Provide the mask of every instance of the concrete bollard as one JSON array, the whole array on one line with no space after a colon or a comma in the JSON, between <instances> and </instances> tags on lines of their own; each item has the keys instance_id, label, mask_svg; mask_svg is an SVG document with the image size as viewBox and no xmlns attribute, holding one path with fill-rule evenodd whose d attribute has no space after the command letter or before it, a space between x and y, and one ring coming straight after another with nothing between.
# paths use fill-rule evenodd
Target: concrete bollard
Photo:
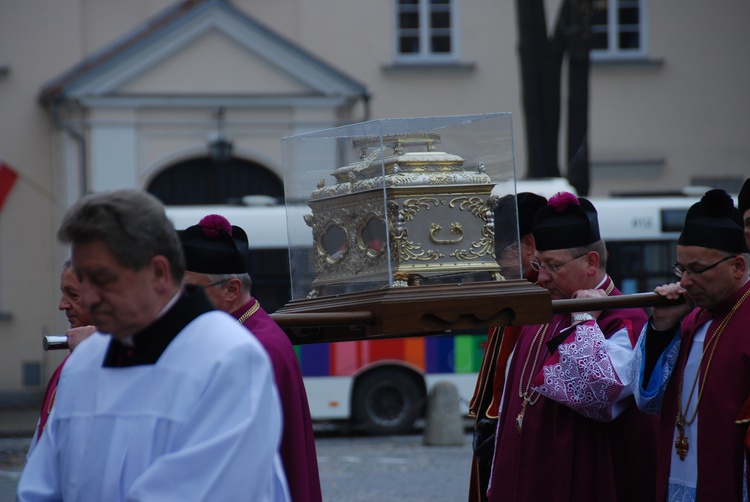
<instances>
[{"instance_id":1,"label":"concrete bollard","mask_svg":"<svg viewBox=\"0 0 750 502\"><path fill-rule=\"evenodd\" d=\"M431 389L428 398L426 420L423 439L423 444L429 446L462 446L464 442L463 422L461 417L458 391L456 385L450 382L438 382Z\"/></svg>"}]
</instances>

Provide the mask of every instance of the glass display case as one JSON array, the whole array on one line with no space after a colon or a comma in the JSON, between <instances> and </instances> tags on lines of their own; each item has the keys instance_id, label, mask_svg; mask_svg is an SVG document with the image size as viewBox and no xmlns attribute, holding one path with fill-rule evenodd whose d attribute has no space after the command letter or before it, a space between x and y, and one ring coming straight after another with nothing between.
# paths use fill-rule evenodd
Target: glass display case
<instances>
[{"instance_id":1,"label":"glass display case","mask_svg":"<svg viewBox=\"0 0 750 502\"><path fill-rule=\"evenodd\" d=\"M290 268L293 300L322 297L375 290L437 284L458 284L521 278L518 256L498 262L496 252L506 252L518 244L511 118L509 113L377 120L282 138L282 155L290 252Z\"/></svg>"}]
</instances>

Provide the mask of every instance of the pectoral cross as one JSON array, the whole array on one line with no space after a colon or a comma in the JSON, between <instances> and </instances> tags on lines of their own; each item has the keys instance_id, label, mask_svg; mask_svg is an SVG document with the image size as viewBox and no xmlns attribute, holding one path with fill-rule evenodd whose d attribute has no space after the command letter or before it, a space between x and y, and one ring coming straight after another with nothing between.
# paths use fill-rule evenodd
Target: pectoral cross
<instances>
[{"instance_id":1,"label":"pectoral cross","mask_svg":"<svg viewBox=\"0 0 750 502\"><path fill-rule=\"evenodd\" d=\"M519 434L522 432L523 419L524 417L525 411L528 401L529 400L525 397L524 396L522 408L521 412L517 415L516 420L516 429Z\"/></svg>"},{"instance_id":2,"label":"pectoral cross","mask_svg":"<svg viewBox=\"0 0 750 502\"><path fill-rule=\"evenodd\" d=\"M680 416L682 414L678 414L676 425L678 432L678 436L675 442L675 446L677 453L681 460L684 460L688 452L689 448L688 439L685 433L685 424L684 417Z\"/></svg>"}]
</instances>

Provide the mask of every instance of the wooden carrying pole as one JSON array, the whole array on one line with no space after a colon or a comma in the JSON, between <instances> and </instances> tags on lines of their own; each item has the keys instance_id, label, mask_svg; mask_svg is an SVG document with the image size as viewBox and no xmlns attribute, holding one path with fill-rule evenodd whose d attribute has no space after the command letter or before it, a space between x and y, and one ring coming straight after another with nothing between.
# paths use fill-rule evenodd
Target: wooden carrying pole
<instances>
[{"instance_id":1,"label":"wooden carrying pole","mask_svg":"<svg viewBox=\"0 0 750 502\"><path fill-rule=\"evenodd\" d=\"M650 292L608 297L592 298L581 298L552 300L552 312L555 314L560 313L583 312L587 312L612 309L668 306L683 303L682 301L669 300L655 293Z\"/></svg>"}]
</instances>

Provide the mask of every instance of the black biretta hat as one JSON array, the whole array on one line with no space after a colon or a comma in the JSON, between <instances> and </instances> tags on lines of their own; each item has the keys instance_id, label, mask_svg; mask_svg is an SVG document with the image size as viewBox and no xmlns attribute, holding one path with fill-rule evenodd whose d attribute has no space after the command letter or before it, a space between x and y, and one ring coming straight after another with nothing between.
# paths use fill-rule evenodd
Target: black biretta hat
<instances>
[{"instance_id":1,"label":"black biretta hat","mask_svg":"<svg viewBox=\"0 0 750 502\"><path fill-rule=\"evenodd\" d=\"M750 177L744 183L738 197L738 208L742 216L750 207Z\"/></svg>"},{"instance_id":2,"label":"black biretta hat","mask_svg":"<svg viewBox=\"0 0 750 502\"><path fill-rule=\"evenodd\" d=\"M517 195L519 228L519 235L523 236L532 232L532 225L535 214L541 208L546 206L548 201L545 197L529 192L522 192Z\"/></svg>"},{"instance_id":3,"label":"black biretta hat","mask_svg":"<svg viewBox=\"0 0 750 502\"><path fill-rule=\"evenodd\" d=\"M748 252L744 234L742 216L739 210L735 208L732 198L724 190L715 189L707 191L698 203L692 204L687 213L683 230L678 240L678 245L703 247L722 250L732 253L741 253Z\"/></svg>"},{"instance_id":4,"label":"black biretta hat","mask_svg":"<svg viewBox=\"0 0 750 502\"><path fill-rule=\"evenodd\" d=\"M209 274L240 274L249 272L249 258L248 237L242 228L230 224L227 219L220 215L213 214L202 218L198 224L178 232L182 245L186 261L186 271Z\"/></svg>"},{"instance_id":5,"label":"black biretta hat","mask_svg":"<svg viewBox=\"0 0 750 502\"><path fill-rule=\"evenodd\" d=\"M567 192L559 192L549 199L548 204L537 211L533 219L532 230L537 250L541 251L573 248L589 245L601 239L599 229L597 212L592 203L585 198L577 198L574 194Z\"/></svg>"},{"instance_id":6,"label":"black biretta hat","mask_svg":"<svg viewBox=\"0 0 750 502\"><path fill-rule=\"evenodd\" d=\"M516 242L516 229L521 237L527 234L531 233L533 219L536 212L547 204L547 198L530 192L521 192L516 195L510 194L505 196L500 199L495 210L495 234L499 241L510 242ZM516 223L515 218L508 218L508 211L515 211L517 210L518 230L515 226Z\"/></svg>"}]
</instances>

